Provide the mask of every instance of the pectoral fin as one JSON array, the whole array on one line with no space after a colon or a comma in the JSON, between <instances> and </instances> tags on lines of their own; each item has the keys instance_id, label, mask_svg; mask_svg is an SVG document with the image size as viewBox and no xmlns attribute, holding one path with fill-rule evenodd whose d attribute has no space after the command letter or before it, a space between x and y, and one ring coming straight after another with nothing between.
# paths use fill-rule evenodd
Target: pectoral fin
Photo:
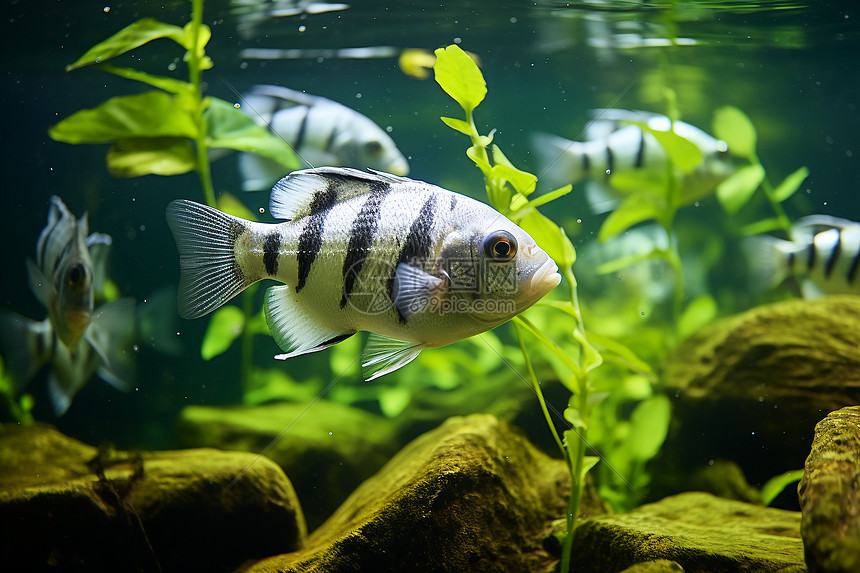
<instances>
[{"instance_id":1,"label":"pectoral fin","mask_svg":"<svg viewBox=\"0 0 860 573\"><path fill-rule=\"evenodd\" d=\"M412 315L428 309L440 292L445 282L444 279L431 275L420 269L405 263L400 263L397 267L393 281L392 300L398 312L402 322L406 322Z\"/></svg>"},{"instance_id":2,"label":"pectoral fin","mask_svg":"<svg viewBox=\"0 0 860 573\"><path fill-rule=\"evenodd\" d=\"M363 371L366 381L370 381L401 368L416 358L423 349L423 345L417 343L397 340L386 337L375 333L371 333L366 346L361 356Z\"/></svg>"}]
</instances>

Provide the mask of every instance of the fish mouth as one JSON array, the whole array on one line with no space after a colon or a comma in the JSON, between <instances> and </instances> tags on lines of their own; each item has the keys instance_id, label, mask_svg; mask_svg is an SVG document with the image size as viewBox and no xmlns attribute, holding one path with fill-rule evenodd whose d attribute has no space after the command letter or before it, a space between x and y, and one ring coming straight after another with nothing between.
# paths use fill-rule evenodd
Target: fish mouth
<instances>
[{"instance_id":1,"label":"fish mouth","mask_svg":"<svg viewBox=\"0 0 860 573\"><path fill-rule=\"evenodd\" d=\"M534 273L529 283L529 290L536 294L542 296L556 287L561 281L561 276L558 272L558 267L551 258L548 258Z\"/></svg>"}]
</instances>

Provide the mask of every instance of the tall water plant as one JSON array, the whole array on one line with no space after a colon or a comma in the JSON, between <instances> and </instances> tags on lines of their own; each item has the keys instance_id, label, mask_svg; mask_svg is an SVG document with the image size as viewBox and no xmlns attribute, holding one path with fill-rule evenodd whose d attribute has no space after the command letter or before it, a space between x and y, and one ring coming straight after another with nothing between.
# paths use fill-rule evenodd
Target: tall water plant
<instances>
[{"instance_id":1,"label":"tall water plant","mask_svg":"<svg viewBox=\"0 0 860 573\"><path fill-rule=\"evenodd\" d=\"M205 203L247 218L254 217L227 193L217 202L210 167L210 149L224 149L251 152L273 159L284 167L285 172L298 168L299 164L292 148L238 109L239 105L211 96L203 96L202 73L214 66L204 50L211 37L210 27L202 23L204 0L191 0L191 20L182 27L149 18L138 20L91 48L76 61L66 67L67 71L93 66L101 70L155 88L136 94L113 97L93 108L79 111L49 128L49 135L55 140L73 144L111 144L106 156L107 168L117 177L134 177L146 175L178 175L193 171L197 173ZM250 375L251 337L265 328L265 324L251 318L251 303L255 289L251 289L244 294L243 310L230 306L222 308L211 323L201 353L206 359L229 346L236 336L242 336L242 354L241 371L243 383L247 385ZM151 74L132 67L115 66L106 62L159 39L170 39L185 50L183 60L187 65L188 81L168 76ZM172 62L167 69L176 69Z\"/></svg>"},{"instance_id":2,"label":"tall water plant","mask_svg":"<svg viewBox=\"0 0 860 573\"><path fill-rule=\"evenodd\" d=\"M597 458L586 456L586 438L592 405L590 397L589 372L602 363L602 357L587 339L577 299L576 281L572 271L577 253L564 230L536 209L570 192L569 185L530 200L538 177L514 166L493 141L494 131L482 136L475 125L473 112L486 96L486 83L477 65L456 44L436 50L435 81L463 108L465 119L442 117L442 121L451 128L469 137L472 144L465 153L482 172L490 204L525 229L556 262L567 283L567 300L540 303L552 307L557 314L570 322L570 339L560 343L550 338L526 317L520 316L514 319L515 330L533 388L538 398L545 419L570 473L571 483L562 544L561 571L568 572L577 513L584 488L586 472L597 462ZM562 382L572 393L563 415L569 426L560 436L557 432L531 362L524 336L526 332L535 337L544 349L565 368L566 374L560 376Z\"/></svg>"}]
</instances>

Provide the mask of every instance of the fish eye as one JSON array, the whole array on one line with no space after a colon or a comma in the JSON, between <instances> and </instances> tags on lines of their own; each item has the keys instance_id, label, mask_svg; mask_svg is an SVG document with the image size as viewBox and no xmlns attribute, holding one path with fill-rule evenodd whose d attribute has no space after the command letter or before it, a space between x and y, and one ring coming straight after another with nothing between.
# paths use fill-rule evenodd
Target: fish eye
<instances>
[{"instance_id":1,"label":"fish eye","mask_svg":"<svg viewBox=\"0 0 860 573\"><path fill-rule=\"evenodd\" d=\"M364 149L368 155L375 156L379 155L382 151L382 146L381 142L373 140L366 143L365 142Z\"/></svg>"},{"instance_id":2,"label":"fish eye","mask_svg":"<svg viewBox=\"0 0 860 573\"><path fill-rule=\"evenodd\" d=\"M483 246L485 255L496 262L508 262L514 258L517 252L517 242L514 236L508 232L503 230L499 230L492 233L485 238Z\"/></svg>"},{"instance_id":3,"label":"fish eye","mask_svg":"<svg viewBox=\"0 0 860 573\"><path fill-rule=\"evenodd\" d=\"M89 274L86 267L82 263L77 263L70 267L67 276L68 286L77 289L84 289L88 287Z\"/></svg>"}]
</instances>

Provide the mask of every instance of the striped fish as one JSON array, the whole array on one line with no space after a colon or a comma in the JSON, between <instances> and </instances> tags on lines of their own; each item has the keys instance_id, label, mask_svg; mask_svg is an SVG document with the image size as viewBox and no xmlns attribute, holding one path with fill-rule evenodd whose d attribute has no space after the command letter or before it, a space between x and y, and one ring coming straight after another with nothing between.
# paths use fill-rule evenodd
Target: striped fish
<instances>
[{"instance_id":1,"label":"striped fish","mask_svg":"<svg viewBox=\"0 0 860 573\"><path fill-rule=\"evenodd\" d=\"M259 85L243 96L242 109L260 124L268 126L271 131L288 143L309 166L320 165L368 168L406 176L409 171L408 163L387 133L370 119L350 108L328 99L272 85ZM250 153L242 153L238 162L243 180L243 188L247 191L268 189L283 176L283 167L269 159Z\"/></svg>"},{"instance_id":2,"label":"striped fish","mask_svg":"<svg viewBox=\"0 0 860 573\"><path fill-rule=\"evenodd\" d=\"M48 309L48 319L37 321L7 311L0 312L0 344L17 393L21 392L42 367L49 363L48 391L56 415L60 416L68 409L74 396L97 371L102 378L119 388L126 389L133 373L130 367L131 357L128 353L134 328L134 303L129 299L121 299L94 309L94 295L102 289L111 240L110 236L100 233L88 234L87 214L77 220L58 196L51 196L48 222L38 238L36 261L26 260L30 286L37 298Z\"/></svg>"},{"instance_id":3,"label":"striped fish","mask_svg":"<svg viewBox=\"0 0 860 573\"><path fill-rule=\"evenodd\" d=\"M792 228L791 240L784 240L765 235L750 237L743 244L753 276L753 284L758 287L775 286L790 278L799 280L802 295L806 298L816 298L830 294L860 294L860 223L844 219L822 215L812 215L798 220Z\"/></svg>"},{"instance_id":4,"label":"striped fish","mask_svg":"<svg viewBox=\"0 0 860 573\"><path fill-rule=\"evenodd\" d=\"M266 317L271 332L285 353L275 357L283 359L325 349L363 330L371 332L361 360L368 381L406 365L424 349L446 345L493 328L535 303L561 282L555 263L522 229L485 204L430 184L384 173L327 167L294 172L280 180L271 192L270 209L272 215L287 222L272 224L250 222L188 200L176 200L167 207L167 220L178 246L181 274L177 307L181 316L192 319L211 312L250 285L262 279L271 279L284 284L270 288L266 296Z\"/></svg>"},{"instance_id":5,"label":"striped fish","mask_svg":"<svg viewBox=\"0 0 860 573\"><path fill-rule=\"evenodd\" d=\"M613 187L609 176L637 169L649 170L657 177L664 178L669 162L666 152L653 135L630 122L642 123L656 131L667 131L671 128L678 135L692 142L703 152L703 162L692 172L687 174L679 173L683 201L689 204L715 190L717 185L734 172L734 166L729 155L726 143L713 137L695 126L681 121L670 122L667 116L646 112L615 109L592 110L594 118L585 130L585 142L572 141L552 134L536 133L532 135L533 146L540 163L542 177L556 187L590 178L586 191L589 203L594 211L599 213L614 209L624 192Z\"/></svg>"}]
</instances>

